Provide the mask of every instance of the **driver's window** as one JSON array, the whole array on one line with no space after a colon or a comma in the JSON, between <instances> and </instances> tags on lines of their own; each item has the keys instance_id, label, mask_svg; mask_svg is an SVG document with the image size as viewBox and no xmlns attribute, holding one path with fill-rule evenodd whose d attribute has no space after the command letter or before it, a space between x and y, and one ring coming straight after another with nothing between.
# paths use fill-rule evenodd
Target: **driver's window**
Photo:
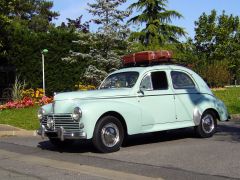
<instances>
[{"instance_id":1,"label":"driver's window","mask_svg":"<svg viewBox=\"0 0 240 180\"><path fill-rule=\"evenodd\" d=\"M149 75L145 76L142 81L140 87L142 90L153 90L151 78L151 77L150 73Z\"/></svg>"}]
</instances>

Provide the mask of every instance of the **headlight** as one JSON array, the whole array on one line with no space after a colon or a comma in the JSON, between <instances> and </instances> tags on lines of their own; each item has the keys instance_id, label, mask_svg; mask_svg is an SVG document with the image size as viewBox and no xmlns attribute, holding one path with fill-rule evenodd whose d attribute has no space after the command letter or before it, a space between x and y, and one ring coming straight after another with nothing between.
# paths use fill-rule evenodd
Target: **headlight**
<instances>
[{"instance_id":1,"label":"headlight","mask_svg":"<svg viewBox=\"0 0 240 180\"><path fill-rule=\"evenodd\" d=\"M43 116L45 112L46 111L42 108L41 107L38 111L38 119L41 120L43 119Z\"/></svg>"},{"instance_id":2,"label":"headlight","mask_svg":"<svg viewBox=\"0 0 240 180\"><path fill-rule=\"evenodd\" d=\"M72 116L75 121L79 121L82 116L82 111L79 107L75 107L73 113L73 115Z\"/></svg>"}]
</instances>

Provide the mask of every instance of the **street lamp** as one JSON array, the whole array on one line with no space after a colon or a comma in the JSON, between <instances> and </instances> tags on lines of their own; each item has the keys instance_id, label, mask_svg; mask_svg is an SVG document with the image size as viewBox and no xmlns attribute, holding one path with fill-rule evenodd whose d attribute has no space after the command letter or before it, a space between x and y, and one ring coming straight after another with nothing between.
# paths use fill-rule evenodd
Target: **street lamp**
<instances>
[{"instance_id":1,"label":"street lamp","mask_svg":"<svg viewBox=\"0 0 240 180\"><path fill-rule=\"evenodd\" d=\"M44 64L44 54L48 53L48 49L44 49L41 51L42 57L42 68L43 82L43 94L45 97L45 70L44 67L45 69Z\"/></svg>"}]
</instances>

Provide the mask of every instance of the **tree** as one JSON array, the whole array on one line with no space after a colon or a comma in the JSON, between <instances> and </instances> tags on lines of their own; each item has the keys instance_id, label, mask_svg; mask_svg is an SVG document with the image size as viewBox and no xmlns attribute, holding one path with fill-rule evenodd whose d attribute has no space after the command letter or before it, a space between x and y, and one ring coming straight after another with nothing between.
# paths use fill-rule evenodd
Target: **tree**
<instances>
[{"instance_id":1,"label":"tree","mask_svg":"<svg viewBox=\"0 0 240 180\"><path fill-rule=\"evenodd\" d=\"M126 40L128 36L129 30L125 24L124 26L124 19L129 15L128 11L119 10L120 5L126 2L126 0L95 0L93 4L89 4L88 3L89 7L88 11L95 17L91 21L98 25L98 29L96 33L92 33L84 34L80 33L80 38L78 42L79 46L86 45L86 42L82 42L82 38L88 38L89 48L89 53L71 53L69 61L76 61L77 58L81 61L88 61L88 67L85 72L84 79L85 82L97 86L109 72L115 70L121 66L121 60L120 55L124 54L127 49L128 44Z\"/></svg>"},{"instance_id":2,"label":"tree","mask_svg":"<svg viewBox=\"0 0 240 180\"><path fill-rule=\"evenodd\" d=\"M115 49L119 49L119 44L120 42L125 40L127 36L129 31L127 27L124 23L124 19L129 16L129 12L127 11L123 11L118 9L120 5L121 5L127 1L125 0L95 0L95 3L91 4L88 4L90 8L87 10L95 17L91 20L100 27L98 27L98 29L97 33L102 40L101 54L106 58L107 58L110 52Z\"/></svg>"},{"instance_id":3,"label":"tree","mask_svg":"<svg viewBox=\"0 0 240 180\"><path fill-rule=\"evenodd\" d=\"M83 16L82 15L78 17L79 18L73 19L67 18L67 22L68 20L67 26L64 22L61 24L61 28L67 28L73 31L81 32L85 33L89 33L90 32L89 29L89 22L86 22L82 23L82 18Z\"/></svg>"},{"instance_id":4,"label":"tree","mask_svg":"<svg viewBox=\"0 0 240 180\"><path fill-rule=\"evenodd\" d=\"M228 66L224 66L231 72L231 81L240 80L240 44L239 46L240 40L240 20L238 16L228 15L223 11L221 15L217 15L217 13L214 9L209 16L205 12L200 16L198 21L195 22L196 27L195 30L196 34L194 40L194 44L196 48L196 51L199 57L202 61L206 60L208 64L216 64L216 61L229 61Z\"/></svg>"},{"instance_id":5,"label":"tree","mask_svg":"<svg viewBox=\"0 0 240 180\"><path fill-rule=\"evenodd\" d=\"M182 36L186 34L183 28L181 28L177 26L171 25L172 19L173 18L182 18L182 15L176 11L172 10L167 10L166 7L167 0L139 0L139 1L130 5L129 8L131 10L135 9L139 12L140 10L140 14L131 18L128 22L129 23L140 24L145 24L145 28L143 28L140 32L136 32L132 34L132 39L137 39L143 44L146 46L153 45L162 45L166 43L177 42L178 42L178 37Z\"/></svg>"},{"instance_id":6,"label":"tree","mask_svg":"<svg viewBox=\"0 0 240 180\"><path fill-rule=\"evenodd\" d=\"M8 15L9 15L10 11L11 13L13 9L14 8L12 4L13 2L10 0L8 1L4 0L0 0L0 32L0 57L1 63L0 61L1 65L5 60L4 58L6 54L6 40L5 38L8 34L7 30L6 32L6 27L11 21L11 20Z\"/></svg>"}]
</instances>

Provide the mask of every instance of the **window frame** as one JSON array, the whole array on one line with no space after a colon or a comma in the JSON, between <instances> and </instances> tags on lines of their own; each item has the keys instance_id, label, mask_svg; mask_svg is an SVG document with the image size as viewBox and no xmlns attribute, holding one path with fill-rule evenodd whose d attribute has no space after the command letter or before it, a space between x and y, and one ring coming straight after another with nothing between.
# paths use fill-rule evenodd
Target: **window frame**
<instances>
[{"instance_id":1,"label":"window frame","mask_svg":"<svg viewBox=\"0 0 240 180\"><path fill-rule=\"evenodd\" d=\"M144 75L141 81L140 86L140 90L141 88L142 90L141 85L144 79L148 76L150 76L151 89L143 89L143 91L158 91L169 90L170 85L168 75L166 71L167 70L157 70L149 72L148 73ZM154 89L153 86L152 77L152 73L153 73L155 72L164 72L166 76L167 88L163 89Z\"/></svg>"},{"instance_id":2,"label":"window frame","mask_svg":"<svg viewBox=\"0 0 240 180\"><path fill-rule=\"evenodd\" d=\"M172 85L173 89L178 90L182 90L189 89L187 90L192 89L197 89L197 85L195 81L190 74L184 71L177 70L173 70L170 72L171 82L172 80ZM179 87L179 88L174 87L174 81L173 83L172 73L174 72L181 73L187 75L188 78L190 79L194 86L192 87L187 87L189 88L184 87L183 89L183 87Z\"/></svg>"},{"instance_id":3,"label":"window frame","mask_svg":"<svg viewBox=\"0 0 240 180\"><path fill-rule=\"evenodd\" d=\"M140 73L137 71L128 71L124 72L120 72L109 74L101 83L98 88L99 90L102 89L117 89L124 88L131 89L135 87L140 76ZM131 87L127 87L113 88L101 88L103 84L106 80L108 78L113 75L121 74L124 73L122 74L127 73L136 73L137 74L137 78L134 85Z\"/></svg>"}]
</instances>

